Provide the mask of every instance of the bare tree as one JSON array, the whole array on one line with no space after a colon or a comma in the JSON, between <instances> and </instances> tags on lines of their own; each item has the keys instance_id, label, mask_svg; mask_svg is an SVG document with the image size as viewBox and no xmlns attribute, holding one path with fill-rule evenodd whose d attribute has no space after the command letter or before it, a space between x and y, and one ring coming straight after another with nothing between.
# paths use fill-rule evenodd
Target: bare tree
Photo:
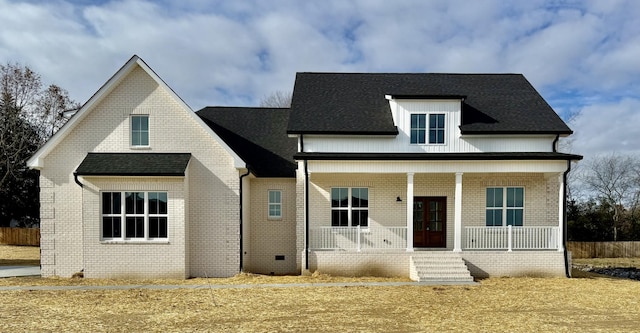
<instances>
[{"instance_id":1,"label":"bare tree","mask_svg":"<svg viewBox=\"0 0 640 333\"><path fill-rule=\"evenodd\" d=\"M43 90L40 76L28 67L15 64L0 65L0 225L6 224L12 219L18 219L30 215L37 219L38 196L37 183L37 173L26 169L26 160L52 135L66 122L62 114L64 110L76 108L78 104L72 101L65 90L57 86L52 85Z\"/></svg>"},{"instance_id":2,"label":"bare tree","mask_svg":"<svg viewBox=\"0 0 640 333\"><path fill-rule=\"evenodd\" d=\"M597 156L586 165L586 169L583 175L583 181L587 188L597 194L601 201L605 201L613 208L613 230L614 240L617 240L617 235L621 217L626 207L633 207L637 202L640 182L638 180L638 159L630 156L621 155L613 153L613 154Z\"/></svg>"},{"instance_id":3,"label":"bare tree","mask_svg":"<svg viewBox=\"0 0 640 333\"><path fill-rule=\"evenodd\" d=\"M260 106L262 107L285 108L289 108L291 105L292 97L292 93L288 92L285 92L278 90L270 94L263 97L260 102Z\"/></svg>"}]
</instances>

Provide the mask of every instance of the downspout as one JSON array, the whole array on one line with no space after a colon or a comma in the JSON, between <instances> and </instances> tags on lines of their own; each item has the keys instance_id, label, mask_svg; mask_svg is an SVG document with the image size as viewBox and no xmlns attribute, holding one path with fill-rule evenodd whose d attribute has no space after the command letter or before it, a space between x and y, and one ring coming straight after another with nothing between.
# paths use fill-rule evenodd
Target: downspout
<instances>
[{"instance_id":1,"label":"downspout","mask_svg":"<svg viewBox=\"0 0 640 333\"><path fill-rule=\"evenodd\" d=\"M568 221L567 210L567 178L568 174L571 170L571 160L567 160L567 168L563 175L563 187L564 187L563 191L564 195L563 204L563 245L564 251L565 271L566 277L569 278L571 277L571 273L569 265L568 253L567 246L567 233L568 229L567 225Z\"/></svg>"},{"instance_id":2,"label":"downspout","mask_svg":"<svg viewBox=\"0 0 640 333\"><path fill-rule=\"evenodd\" d=\"M305 223L305 249L304 247L305 255L305 270L309 270L309 183L308 164L308 160L304 159L304 174L305 182L304 193ZM304 142L303 133L300 136L300 151L304 154Z\"/></svg>"},{"instance_id":3,"label":"downspout","mask_svg":"<svg viewBox=\"0 0 640 333\"><path fill-rule=\"evenodd\" d=\"M305 184L305 269L309 271L309 187L308 166L308 162L305 158L304 162Z\"/></svg>"},{"instance_id":4,"label":"downspout","mask_svg":"<svg viewBox=\"0 0 640 333\"><path fill-rule=\"evenodd\" d=\"M571 160L567 160L567 168L563 175L563 191L564 195L563 202L563 227L563 240L562 238L563 247L565 274L567 278L571 278L571 268L569 267L569 263L567 245L567 237L568 225L567 206L567 182L568 174L571 170ZM555 154L557 151L557 144L561 135L557 134L552 144L552 150Z\"/></svg>"},{"instance_id":5,"label":"downspout","mask_svg":"<svg viewBox=\"0 0 640 333\"><path fill-rule=\"evenodd\" d=\"M82 189L84 186L79 180L77 172L74 172L73 174L75 183L79 185Z\"/></svg>"},{"instance_id":6,"label":"downspout","mask_svg":"<svg viewBox=\"0 0 640 333\"><path fill-rule=\"evenodd\" d=\"M239 185L239 216L240 214L239 223L239 255L240 253L239 262L239 272L241 273L243 270L243 212L243 178L250 174L250 168L247 164L247 173L240 175L239 180L240 184Z\"/></svg>"},{"instance_id":7,"label":"downspout","mask_svg":"<svg viewBox=\"0 0 640 333\"><path fill-rule=\"evenodd\" d=\"M80 214L81 212L82 230L82 258L83 266L81 270L82 273L86 267L86 263L85 262L86 258L84 242L84 209L84 186L79 180L78 175L76 170L73 174L75 183L79 185L81 188L81 204L82 202Z\"/></svg>"}]
</instances>

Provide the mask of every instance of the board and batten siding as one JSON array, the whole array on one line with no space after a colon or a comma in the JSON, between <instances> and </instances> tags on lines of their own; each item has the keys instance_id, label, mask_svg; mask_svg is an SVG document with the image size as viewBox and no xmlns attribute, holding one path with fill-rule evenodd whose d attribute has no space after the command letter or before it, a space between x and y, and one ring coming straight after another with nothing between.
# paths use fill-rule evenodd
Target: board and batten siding
<instances>
[{"instance_id":1,"label":"board and batten siding","mask_svg":"<svg viewBox=\"0 0 640 333\"><path fill-rule=\"evenodd\" d=\"M468 173L543 173L549 175L558 175L567 170L566 161L501 161L496 161L309 161L308 168L310 173L409 173L455 173L457 172Z\"/></svg>"},{"instance_id":2,"label":"board and batten siding","mask_svg":"<svg viewBox=\"0 0 640 333\"><path fill-rule=\"evenodd\" d=\"M540 136L524 135L488 135L462 136L459 127L461 122L460 101L444 100L398 100L394 106L392 101L393 117L399 132L398 136L319 136L309 135L305 136L305 152L338 152L415 153L428 152L432 153L455 152L551 152L555 136L551 135ZM436 113L445 114L445 144L410 144L410 115L417 113Z\"/></svg>"}]
</instances>

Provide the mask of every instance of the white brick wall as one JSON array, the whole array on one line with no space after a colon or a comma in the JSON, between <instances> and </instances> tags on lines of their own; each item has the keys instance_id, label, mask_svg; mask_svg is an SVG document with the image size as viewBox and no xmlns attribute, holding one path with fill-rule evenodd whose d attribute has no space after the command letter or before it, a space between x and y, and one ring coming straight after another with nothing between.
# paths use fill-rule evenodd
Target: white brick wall
<instances>
[{"instance_id":1,"label":"white brick wall","mask_svg":"<svg viewBox=\"0 0 640 333\"><path fill-rule=\"evenodd\" d=\"M473 277L478 278L507 276L516 277L522 276L537 277L565 277L563 252L553 251L526 251L518 252L496 251L463 251L461 255ZM317 270L321 273L339 276L367 276L410 277L410 256L415 253L405 252L374 251L364 252L324 251L313 251L309 256L311 274Z\"/></svg>"},{"instance_id":2,"label":"white brick wall","mask_svg":"<svg viewBox=\"0 0 640 333\"><path fill-rule=\"evenodd\" d=\"M553 251L516 251L512 252L500 251L463 251L462 255L472 275L477 278L506 276L515 277L521 276L538 277L561 277L565 276L564 256L563 252Z\"/></svg>"},{"instance_id":3,"label":"white brick wall","mask_svg":"<svg viewBox=\"0 0 640 333\"><path fill-rule=\"evenodd\" d=\"M146 278L150 277L163 278L187 278L189 274L185 261L186 256L185 231L186 216L185 212L184 187L185 180L181 177L146 178L142 177L131 178L97 177L85 178L83 194L84 220L84 259L85 277L120 278ZM157 243L108 241L101 241L100 191L166 191L168 196L168 241Z\"/></svg>"},{"instance_id":4,"label":"white brick wall","mask_svg":"<svg viewBox=\"0 0 640 333\"><path fill-rule=\"evenodd\" d=\"M290 274L298 272L296 265L296 184L295 179L272 178L252 178L251 183L250 221L245 221L245 225L249 230L249 246L245 249L247 261L245 263L245 271L266 274ZM280 190L282 194L282 219L268 219L268 190ZM283 255L285 260L275 260L276 255Z\"/></svg>"},{"instance_id":5,"label":"white brick wall","mask_svg":"<svg viewBox=\"0 0 640 333\"><path fill-rule=\"evenodd\" d=\"M74 181L73 172L89 152L186 152L192 154L187 182L183 184L186 224L177 236L186 238L178 242L186 245L182 251L186 259L179 261L180 269L163 267L145 267L134 272L143 271L145 276L152 277L162 274L174 276L230 276L239 272L239 173L234 167L232 157L182 107L167 91L138 67L134 70L99 103L90 112L45 158L40 180L43 197L55 203L42 206L42 240L49 245L42 253L43 275L69 276L83 268L88 276L99 277L111 275L94 263L97 257L108 258L110 252L117 258L127 254L162 257L168 247L159 245L123 246L105 246L96 242L95 235L83 235L83 213L81 207L84 193ZM150 148L146 150L134 150L129 147L129 114L149 114L150 124ZM85 214L84 225L89 226L99 223L92 214ZM94 255L95 251L105 251L100 256ZM125 276L127 271L118 271L119 276ZM130 262L123 266L134 267L134 263ZM96 205L92 205L88 210L92 213ZM122 180L122 185L129 184L129 180Z\"/></svg>"}]
</instances>

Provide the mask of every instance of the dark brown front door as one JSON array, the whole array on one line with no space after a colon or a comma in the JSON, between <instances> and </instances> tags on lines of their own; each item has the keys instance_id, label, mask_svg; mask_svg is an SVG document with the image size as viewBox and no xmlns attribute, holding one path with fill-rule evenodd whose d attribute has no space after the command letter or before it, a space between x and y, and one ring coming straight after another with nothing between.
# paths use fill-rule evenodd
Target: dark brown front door
<instances>
[{"instance_id":1,"label":"dark brown front door","mask_svg":"<svg viewBox=\"0 0 640 333\"><path fill-rule=\"evenodd\" d=\"M414 237L413 241L414 247L420 247L439 248L446 247L446 197L414 197Z\"/></svg>"}]
</instances>

